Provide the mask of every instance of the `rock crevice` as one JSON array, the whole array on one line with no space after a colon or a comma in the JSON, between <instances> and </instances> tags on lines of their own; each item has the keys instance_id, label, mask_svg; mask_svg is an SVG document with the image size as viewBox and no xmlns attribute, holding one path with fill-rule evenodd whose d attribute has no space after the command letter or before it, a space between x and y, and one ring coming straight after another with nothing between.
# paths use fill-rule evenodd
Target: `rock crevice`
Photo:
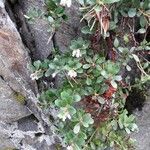
<instances>
[{"instance_id":1,"label":"rock crevice","mask_svg":"<svg viewBox=\"0 0 150 150\"><path fill-rule=\"evenodd\" d=\"M20 150L31 149L38 149L37 147L42 145L44 141L43 149L49 150L51 145L55 142L55 134L53 134L51 130L52 126L47 116L43 113L42 109L38 105L38 101L37 96L38 92L37 83L31 80L30 76L31 72L27 67L31 62L31 59L28 53L28 49L24 45L18 30L8 14L5 9L5 1L0 0L0 78L0 136L1 134L0 141L0 149L12 148L16 148ZM20 121L18 121L26 116L28 121L32 113L38 120L38 131L34 131L34 126L30 133L20 130L18 125ZM26 121L24 121L24 128L28 127ZM39 132L41 135L38 139L36 136ZM29 137L33 140L28 141ZM32 123L30 120L29 127ZM49 140L49 144L48 142L47 138Z\"/></svg>"}]
</instances>

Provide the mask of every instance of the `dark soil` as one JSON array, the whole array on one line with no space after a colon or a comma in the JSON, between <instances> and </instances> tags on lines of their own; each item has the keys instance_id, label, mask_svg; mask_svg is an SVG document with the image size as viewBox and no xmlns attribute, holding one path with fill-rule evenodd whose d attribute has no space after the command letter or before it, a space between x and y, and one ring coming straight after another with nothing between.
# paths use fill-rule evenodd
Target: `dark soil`
<instances>
[{"instance_id":1,"label":"dark soil","mask_svg":"<svg viewBox=\"0 0 150 150\"><path fill-rule=\"evenodd\" d=\"M132 88L132 89L129 93L129 95L126 100L126 103L125 108L128 110L129 114L132 114L135 109L139 109L137 110L142 111L142 107L144 106L144 102L146 101L146 97L144 93L146 92L143 90L141 90L137 88Z\"/></svg>"}]
</instances>

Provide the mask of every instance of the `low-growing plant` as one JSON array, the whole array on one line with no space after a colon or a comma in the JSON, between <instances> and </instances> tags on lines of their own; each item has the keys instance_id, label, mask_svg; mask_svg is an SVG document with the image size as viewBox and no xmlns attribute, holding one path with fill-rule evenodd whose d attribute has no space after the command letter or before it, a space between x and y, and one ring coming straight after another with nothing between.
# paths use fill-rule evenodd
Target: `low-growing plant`
<instances>
[{"instance_id":1,"label":"low-growing plant","mask_svg":"<svg viewBox=\"0 0 150 150\"><path fill-rule=\"evenodd\" d=\"M31 67L33 71L31 77L34 81L44 76L54 78L58 75L61 79L61 84L57 89L51 88L46 91L43 91L39 98L41 106L45 108L52 107L58 111L57 118L54 122L58 130L56 132L61 135L63 144L67 147L68 150L102 150L108 148L112 148L122 150L132 149L134 141L130 138L129 134L134 131L138 130L137 126L135 123L135 118L133 115L129 115L126 109L124 108L126 99L129 90L131 86L123 77L121 73L122 68L126 68L127 71L131 71L132 67L128 63L132 58L141 72L141 78L144 83L149 80L148 69L148 65L149 63L147 59L142 60L138 54L140 50L150 50L148 41L146 43L146 36L142 43L136 46L134 45L129 49L127 45L129 41L129 35L126 33L123 37L123 45L117 36L114 37L113 42L113 48L119 55L116 61L116 53L113 57L114 59L108 59L104 54L94 50L92 46L92 41L86 40L80 37L72 41L67 51L61 54L55 54L51 60L45 60L42 62L39 60L33 63ZM147 1L141 2L137 0L127 1L129 0L78 0L82 7L83 17L82 19L87 19L88 25L82 29L82 32L86 34L94 34L100 29L100 35L105 38L109 36L109 31L116 29L118 24L119 14L125 17L135 17L135 15L140 16L140 23L142 28L138 29L143 31L143 28L147 31L149 21L147 17ZM65 7L59 5L61 1L49 0L46 3L48 7L50 20L58 21L57 19L63 18ZM110 19L111 15L116 16ZM112 24L116 27L112 29ZM135 2L139 4L135 6Z\"/></svg>"}]
</instances>

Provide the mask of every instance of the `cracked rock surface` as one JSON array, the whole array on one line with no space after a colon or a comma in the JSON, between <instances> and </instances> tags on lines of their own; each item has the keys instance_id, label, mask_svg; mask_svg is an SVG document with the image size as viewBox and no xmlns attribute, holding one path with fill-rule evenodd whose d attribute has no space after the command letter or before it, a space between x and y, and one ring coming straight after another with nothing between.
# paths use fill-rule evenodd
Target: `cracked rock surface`
<instances>
[{"instance_id":1,"label":"cracked rock surface","mask_svg":"<svg viewBox=\"0 0 150 150\"><path fill-rule=\"evenodd\" d=\"M30 75L31 73L27 67L30 62L31 64L31 58L29 57L28 50L24 45L15 24L12 21L9 16L5 9L5 2L2 0L0 0L0 148L1 150L9 148L15 148L21 150L31 150L37 149L41 146L46 150L52 150L52 146L55 142L55 136L50 129L52 126L47 117L42 111L40 107L37 104L38 100L37 99L38 90L36 82L30 79ZM31 119L31 114L37 119Z\"/></svg>"},{"instance_id":2,"label":"cracked rock surface","mask_svg":"<svg viewBox=\"0 0 150 150\"><path fill-rule=\"evenodd\" d=\"M39 17L35 18L34 22L32 23L27 20L24 15L27 15L29 11L33 8L37 10L46 11L44 4L44 0L0 0L0 150L12 149L27 150L51 150L56 149L54 144L59 144L60 140L61 140L59 136L54 133L55 129L54 125L50 122L49 118L50 114L55 116L56 110L49 109L49 112L45 113L39 106L37 96L39 93L39 85L34 81L30 77L31 73L27 66L31 63L32 60L42 60L49 57L53 48L57 45L60 49L62 51L66 50L72 39L80 34L79 30L79 24L75 24L75 22L79 22L80 19L77 13L78 6L75 4L72 8L67 10L67 12L70 16L68 22L64 22L62 25L62 30L57 31L56 35L54 37L54 33L47 32L49 25L45 18ZM62 44L62 39L65 39ZM48 43L49 37L50 39Z\"/></svg>"},{"instance_id":3,"label":"cracked rock surface","mask_svg":"<svg viewBox=\"0 0 150 150\"><path fill-rule=\"evenodd\" d=\"M139 128L139 129L138 133L135 133L131 136L136 139L137 143L136 141L136 149L139 150L150 150L150 89L149 91L148 96L143 108L142 107L142 111L136 111L135 114L137 122L137 124Z\"/></svg>"}]
</instances>

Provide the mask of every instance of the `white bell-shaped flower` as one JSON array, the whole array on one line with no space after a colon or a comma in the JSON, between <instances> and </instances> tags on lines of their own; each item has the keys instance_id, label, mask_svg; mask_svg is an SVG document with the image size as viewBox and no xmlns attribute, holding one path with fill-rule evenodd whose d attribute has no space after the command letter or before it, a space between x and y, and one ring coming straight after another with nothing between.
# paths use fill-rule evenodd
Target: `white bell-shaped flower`
<instances>
[{"instance_id":1,"label":"white bell-shaped flower","mask_svg":"<svg viewBox=\"0 0 150 150\"><path fill-rule=\"evenodd\" d=\"M72 0L61 0L60 3L60 5L70 7L72 3Z\"/></svg>"},{"instance_id":2,"label":"white bell-shaped flower","mask_svg":"<svg viewBox=\"0 0 150 150\"><path fill-rule=\"evenodd\" d=\"M74 70L69 70L68 75L69 76L72 78L74 78L78 75L77 74Z\"/></svg>"},{"instance_id":3,"label":"white bell-shaped flower","mask_svg":"<svg viewBox=\"0 0 150 150\"><path fill-rule=\"evenodd\" d=\"M77 50L73 50L72 55L73 57L77 57L78 58L82 56L80 49L75 49Z\"/></svg>"}]
</instances>

